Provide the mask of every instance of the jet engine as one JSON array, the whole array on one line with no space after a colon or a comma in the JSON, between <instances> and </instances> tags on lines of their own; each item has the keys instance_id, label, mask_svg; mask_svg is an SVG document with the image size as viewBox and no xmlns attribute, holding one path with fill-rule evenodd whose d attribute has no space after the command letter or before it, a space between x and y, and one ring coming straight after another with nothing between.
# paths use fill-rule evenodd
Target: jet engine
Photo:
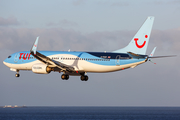
<instances>
[{"instance_id":1,"label":"jet engine","mask_svg":"<svg viewBox=\"0 0 180 120\"><path fill-rule=\"evenodd\" d=\"M34 64L32 67L32 72L39 74L49 74L51 72L51 68L46 65L47 64L40 63L38 64Z\"/></svg>"}]
</instances>

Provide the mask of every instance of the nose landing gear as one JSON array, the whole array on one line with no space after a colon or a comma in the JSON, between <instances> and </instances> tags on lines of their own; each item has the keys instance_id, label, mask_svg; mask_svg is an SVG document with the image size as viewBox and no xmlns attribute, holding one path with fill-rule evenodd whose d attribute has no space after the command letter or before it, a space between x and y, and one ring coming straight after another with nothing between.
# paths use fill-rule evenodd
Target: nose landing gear
<instances>
[{"instance_id":1,"label":"nose landing gear","mask_svg":"<svg viewBox=\"0 0 180 120\"><path fill-rule=\"evenodd\" d=\"M20 77L19 70L16 70L17 74L16 72L15 77Z\"/></svg>"},{"instance_id":2,"label":"nose landing gear","mask_svg":"<svg viewBox=\"0 0 180 120\"><path fill-rule=\"evenodd\" d=\"M16 77L20 77L20 74L18 73L15 74Z\"/></svg>"}]
</instances>

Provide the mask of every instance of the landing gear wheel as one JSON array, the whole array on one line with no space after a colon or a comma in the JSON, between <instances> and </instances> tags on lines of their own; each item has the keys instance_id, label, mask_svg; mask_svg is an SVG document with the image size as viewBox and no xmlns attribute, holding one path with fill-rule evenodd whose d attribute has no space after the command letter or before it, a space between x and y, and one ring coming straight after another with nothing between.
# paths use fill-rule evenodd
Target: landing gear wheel
<instances>
[{"instance_id":1,"label":"landing gear wheel","mask_svg":"<svg viewBox=\"0 0 180 120\"><path fill-rule=\"evenodd\" d=\"M16 77L20 77L20 74L18 73L15 74Z\"/></svg>"},{"instance_id":2,"label":"landing gear wheel","mask_svg":"<svg viewBox=\"0 0 180 120\"><path fill-rule=\"evenodd\" d=\"M69 75L63 74L61 76L62 80L68 80L69 79Z\"/></svg>"},{"instance_id":3,"label":"landing gear wheel","mask_svg":"<svg viewBox=\"0 0 180 120\"><path fill-rule=\"evenodd\" d=\"M86 76L82 75L80 79L83 81L87 81L88 80L88 76L84 75Z\"/></svg>"},{"instance_id":4,"label":"landing gear wheel","mask_svg":"<svg viewBox=\"0 0 180 120\"><path fill-rule=\"evenodd\" d=\"M85 76L85 81L88 81L88 76Z\"/></svg>"},{"instance_id":5,"label":"landing gear wheel","mask_svg":"<svg viewBox=\"0 0 180 120\"><path fill-rule=\"evenodd\" d=\"M66 78L64 79L68 80L69 79L69 75L66 75Z\"/></svg>"},{"instance_id":6,"label":"landing gear wheel","mask_svg":"<svg viewBox=\"0 0 180 120\"><path fill-rule=\"evenodd\" d=\"M81 76L80 80L81 79L83 82L85 78L85 77L86 76Z\"/></svg>"}]
</instances>

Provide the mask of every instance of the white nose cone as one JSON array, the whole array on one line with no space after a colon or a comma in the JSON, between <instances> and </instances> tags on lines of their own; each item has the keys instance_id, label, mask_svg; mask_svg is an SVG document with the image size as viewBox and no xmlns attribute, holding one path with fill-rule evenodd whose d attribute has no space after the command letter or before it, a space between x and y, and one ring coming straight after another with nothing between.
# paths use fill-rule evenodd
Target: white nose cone
<instances>
[{"instance_id":1,"label":"white nose cone","mask_svg":"<svg viewBox=\"0 0 180 120\"><path fill-rule=\"evenodd\" d=\"M3 60L3 64L7 66L8 68L10 65L10 63L8 63L4 61Z\"/></svg>"},{"instance_id":2,"label":"white nose cone","mask_svg":"<svg viewBox=\"0 0 180 120\"><path fill-rule=\"evenodd\" d=\"M7 66L5 61L3 61L3 65L4 64Z\"/></svg>"}]
</instances>

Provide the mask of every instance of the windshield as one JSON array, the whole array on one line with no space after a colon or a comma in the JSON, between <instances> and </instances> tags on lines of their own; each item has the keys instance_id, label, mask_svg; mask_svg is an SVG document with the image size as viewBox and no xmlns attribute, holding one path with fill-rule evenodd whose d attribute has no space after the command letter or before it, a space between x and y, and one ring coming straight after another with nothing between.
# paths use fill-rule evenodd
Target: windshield
<instances>
[{"instance_id":1,"label":"windshield","mask_svg":"<svg viewBox=\"0 0 180 120\"><path fill-rule=\"evenodd\" d=\"M8 58L11 58L11 56L8 56Z\"/></svg>"}]
</instances>

